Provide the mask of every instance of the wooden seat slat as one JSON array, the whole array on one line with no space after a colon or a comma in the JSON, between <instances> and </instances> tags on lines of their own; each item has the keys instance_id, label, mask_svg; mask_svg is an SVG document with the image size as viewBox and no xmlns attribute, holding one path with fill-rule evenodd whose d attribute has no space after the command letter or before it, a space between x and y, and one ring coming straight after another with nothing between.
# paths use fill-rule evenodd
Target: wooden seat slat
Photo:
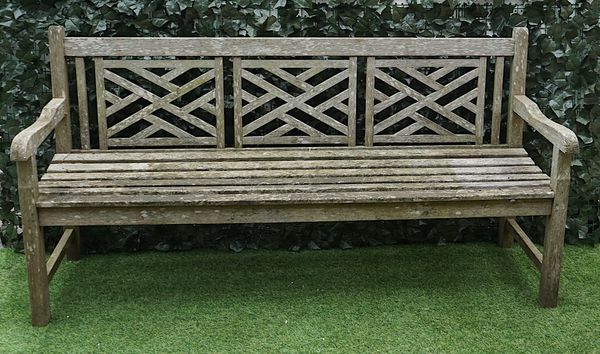
<instances>
[{"instance_id":1,"label":"wooden seat slat","mask_svg":"<svg viewBox=\"0 0 600 354\"><path fill-rule=\"evenodd\" d=\"M550 180L531 180L527 181L507 181L485 182L462 182L412 183L381 183L359 184L322 184L318 185L310 184L252 186L252 193L281 193L318 192L336 192L340 193L350 191L398 191L405 190L409 191L429 189L436 190L443 190L462 189L466 191L474 189L482 189L510 187L550 187ZM134 196L141 195L166 194L181 195L197 193L232 194L236 193L240 194L248 191L248 186L188 186L152 187L152 188L137 186L117 187L108 186L104 187L76 187L44 188L40 189L40 194L71 195L75 196L82 195L130 195Z\"/></svg>"},{"instance_id":2,"label":"wooden seat slat","mask_svg":"<svg viewBox=\"0 0 600 354\"><path fill-rule=\"evenodd\" d=\"M260 148L238 149L222 149L218 150L200 149L157 150L115 151L85 151L62 154L56 154L53 160L55 162L132 162L140 161L140 158L158 162L173 161L233 161L273 160L277 161L290 160L343 159L365 159L428 158L451 157L455 158L468 157L525 157L529 155L523 148L491 148L483 146L441 147L437 148L428 146L415 148L399 147L373 147L369 148L359 147L352 148L348 147L340 148Z\"/></svg>"},{"instance_id":3,"label":"wooden seat slat","mask_svg":"<svg viewBox=\"0 0 600 354\"><path fill-rule=\"evenodd\" d=\"M142 162L114 163L79 163L51 164L46 173L75 172L87 173L102 172L188 171L224 171L247 170L278 170L301 169L332 169L355 168L392 168L409 167L413 168L424 167L452 167L493 166L527 166L536 165L529 157L519 157L517 158L473 158L451 159L446 158L436 159L406 159L384 160L356 160L352 159L344 160L326 160L304 161L299 165L297 161L265 161L247 162L243 161L219 162L188 162L184 164L180 162L156 162L152 161Z\"/></svg>"},{"instance_id":4,"label":"wooden seat slat","mask_svg":"<svg viewBox=\"0 0 600 354\"><path fill-rule=\"evenodd\" d=\"M540 173L541 169L536 166L495 166L491 167L443 167L421 168L407 168L349 169L314 169L308 170L300 169L278 170L254 170L214 171L148 172L120 172L116 173L106 172L84 173L48 173L42 176L42 180L92 180L145 179L204 178L252 178L259 177L282 178L305 177L316 177L371 176L386 176L401 175L408 176L413 175L417 176L438 175L473 174L496 174L519 173Z\"/></svg>"},{"instance_id":5,"label":"wooden seat slat","mask_svg":"<svg viewBox=\"0 0 600 354\"><path fill-rule=\"evenodd\" d=\"M199 193L180 195L139 195L133 198L129 195L99 195L87 196L79 195L75 198L69 195L40 195L37 204L39 208L57 207L126 206L161 206L165 207L174 206L229 205L275 205L295 203L307 204L348 203L420 202L425 201L466 200L545 199L551 198L555 195L549 187L531 187L509 187L496 189L448 190L378 191L362 192L354 192L282 193L258 194L260 193L220 194Z\"/></svg>"},{"instance_id":6,"label":"wooden seat slat","mask_svg":"<svg viewBox=\"0 0 600 354\"><path fill-rule=\"evenodd\" d=\"M110 182L110 187L129 186L157 187L162 186L251 186L278 185L287 184L292 185L301 184L305 185L334 184L340 185L356 183L368 184L373 183L408 183L423 182L423 176L350 176L333 178L329 177L311 177L283 178L279 179L267 178L223 179L199 178L177 179L160 179L150 180L130 179L114 180ZM532 173L522 174L516 173L514 174L496 174L436 175L427 176L427 181L432 183L439 182L481 182L512 181L532 181L539 180L550 181L549 177L542 173ZM44 180L39 183L40 190L65 187L80 188L106 187L108 183L104 180Z\"/></svg>"}]
</instances>

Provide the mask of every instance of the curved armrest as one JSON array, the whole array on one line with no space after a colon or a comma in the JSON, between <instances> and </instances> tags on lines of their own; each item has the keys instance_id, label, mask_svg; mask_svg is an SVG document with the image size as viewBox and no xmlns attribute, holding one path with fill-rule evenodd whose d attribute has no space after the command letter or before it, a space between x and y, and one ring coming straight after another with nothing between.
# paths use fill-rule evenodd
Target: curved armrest
<instances>
[{"instance_id":1,"label":"curved armrest","mask_svg":"<svg viewBox=\"0 0 600 354\"><path fill-rule=\"evenodd\" d=\"M577 137L573 131L551 120L543 114L537 104L527 97L523 95L515 95L513 98L513 111L532 127L542 134L546 139L565 153L577 153L579 150L579 145Z\"/></svg>"},{"instance_id":2,"label":"curved armrest","mask_svg":"<svg viewBox=\"0 0 600 354\"><path fill-rule=\"evenodd\" d=\"M12 141L10 154L12 161L25 161L34 155L38 147L65 117L65 98L54 98L43 108L39 117L34 123L19 133Z\"/></svg>"}]
</instances>

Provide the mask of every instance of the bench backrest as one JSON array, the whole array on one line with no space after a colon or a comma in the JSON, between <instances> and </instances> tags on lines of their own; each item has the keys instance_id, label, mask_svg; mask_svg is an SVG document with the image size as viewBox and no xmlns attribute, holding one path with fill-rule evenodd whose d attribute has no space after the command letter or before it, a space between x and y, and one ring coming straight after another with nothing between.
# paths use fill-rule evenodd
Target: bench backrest
<instances>
[{"instance_id":1,"label":"bench backrest","mask_svg":"<svg viewBox=\"0 0 600 354\"><path fill-rule=\"evenodd\" d=\"M524 88L525 63L527 50L526 29L515 29L513 38L160 38L116 38L64 37L64 28L51 26L50 37L53 89L55 96L68 96L68 66L74 62L75 86L81 145L82 149L97 148L184 146L226 146L226 131L234 137L233 146L291 145L422 144L468 143L473 144L499 144L505 87L521 92ZM511 64L511 79L506 83L505 64ZM95 98L95 104L88 103L90 97Z\"/></svg>"}]
</instances>

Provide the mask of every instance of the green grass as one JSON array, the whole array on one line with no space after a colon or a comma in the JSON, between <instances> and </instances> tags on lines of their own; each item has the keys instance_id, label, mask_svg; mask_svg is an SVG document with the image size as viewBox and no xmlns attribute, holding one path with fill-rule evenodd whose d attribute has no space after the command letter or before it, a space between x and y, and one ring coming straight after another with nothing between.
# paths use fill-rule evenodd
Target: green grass
<instances>
[{"instance_id":1,"label":"green grass","mask_svg":"<svg viewBox=\"0 0 600 354\"><path fill-rule=\"evenodd\" d=\"M421 245L293 253L282 251L247 251L237 254L209 251L166 253L117 254L88 256L77 262L64 262L51 285L53 320L47 328L30 327L24 257L9 250L0 250L0 352L9 352L316 352L600 352L600 249L570 246L566 249L559 308L542 310L536 303L539 276L519 248L504 250L489 243L441 246Z\"/></svg>"}]
</instances>

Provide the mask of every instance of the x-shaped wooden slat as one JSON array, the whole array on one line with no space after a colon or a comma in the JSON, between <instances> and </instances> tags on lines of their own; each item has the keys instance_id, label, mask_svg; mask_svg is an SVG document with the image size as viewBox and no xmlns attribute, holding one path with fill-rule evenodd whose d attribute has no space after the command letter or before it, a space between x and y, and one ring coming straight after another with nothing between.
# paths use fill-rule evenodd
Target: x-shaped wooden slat
<instances>
[{"instance_id":1,"label":"x-shaped wooden slat","mask_svg":"<svg viewBox=\"0 0 600 354\"><path fill-rule=\"evenodd\" d=\"M377 134L408 117L414 120L417 125L407 130L410 126L396 133L395 135L409 135L406 133L413 133L425 126L439 134L444 135L452 133L421 115L416 111L426 107L436 112L472 133L476 131L475 125L452 111L458 107L463 106L472 111L476 110L470 101L477 96L477 91L473 90L465 94L446 105L440 105L435 101L478 77L478 70L475 68L456 79L445 85L441 84L415 69L402 66L401 69L411 76L435 90L430 95L424 95L377 68L373 70L376 77L397 90L399 92L374 106L374 112L377 113L406 97L412 97L416 102L380 122L374 126L374 133ZM425 119L430 122L424 123Z\"/></svg>"},{"instance_id":2,"label":"x-shaped wooden slat","mask_svg":"<svg viewBox=\"0 0 600 354\"><path fill-rule=\"evenodd\" d=\"M348 127L325 113L329 108L335 108L348 115L348 106L342 102L350 96L348 90L344 90L333 97L314 107L306 103L306 102L349 77L349 68L344 70L317 85L313 86L305 81L325 69L318 67L308 69L298 75L294 75L280 68L266 67L265 69L284 80L305 91L301 95L294 96L245 69L240 70L242 77L267 92L258 98L242 89L242 98L247 102L242 108L242 116L247 114L276 98L282 99L285 103L243 127L243 135L246 136L266 124L276 119L283 120L286 124L265 135L271 137L279 137L293 129L297 129L304 132L309 136L327 136L323 132L311 127L307 124L286 113L295 108L299 109L340 132L348 135Z\"/></svg>"},{"instance_id":3,"label":"x-shaped wooden slat","mask_svg":"<svg viewBox=\"0 0 600 354\"><path fill-rule=\"evenodd\" d=\"M160 118L153 114L156 110L162 109L205 131L212 136L216 136L216 128L210 124L192 114L194 110L200 108L215 116L216 107L208 102L215 98L215 91L213 90L197 98L182 108L171 103L215 77L215 70L211 69L180 87L170 81L191 69L188 67L176 68L160 76L142 67L128 67L127 69L170 92L161 97L122 77L107 69L103 69L104 79L108 80L130 92L128 96L121 98L107 91L103 92L105 99L112 104L106 111L106 117L110 116L138 100L142 98L150 102L150 104L108 128L108 137L111 137L142 119L152 124L132 137L138 139L147 138L157 131L164 130L179 138L194 137L191 134Z\"/></svg>"}]
</instances>

